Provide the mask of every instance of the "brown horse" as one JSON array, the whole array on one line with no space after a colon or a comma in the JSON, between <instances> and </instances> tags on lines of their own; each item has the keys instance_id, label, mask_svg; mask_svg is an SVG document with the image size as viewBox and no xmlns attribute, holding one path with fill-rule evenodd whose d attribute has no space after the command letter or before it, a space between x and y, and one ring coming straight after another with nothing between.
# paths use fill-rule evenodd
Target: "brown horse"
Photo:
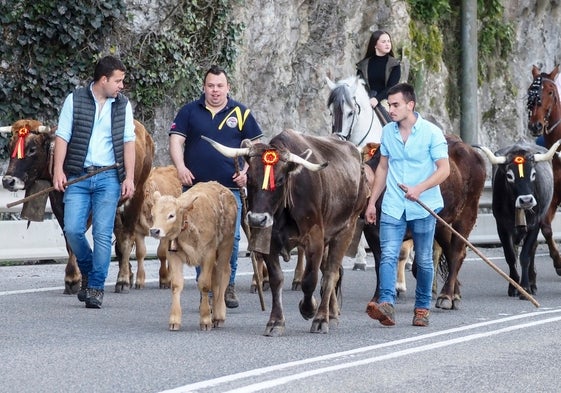
<instances>
[{"instance_id":1,"label":"brown horse","mask_svg":"<svg viewBox=\"0 0 561 393\"><path fill-rule=\"evenodd\" d=\"M528 129L533 137L543 136L546 148L550 148L557 140L561 139L561 104L559 92L556 84L554 80L560 70L558 64L549 74L542 72L535 66L532 67L533 82L528 89L528 98L527 102L528 116ZM549 209L542 222L541 231L547 243L554 267L558 275L561 275L561 256L554 240L552 230L551 224L556 212L557 208L561 202L561 160L553 159L554 185L554 194Z\"/></svg>"}]
</instances>

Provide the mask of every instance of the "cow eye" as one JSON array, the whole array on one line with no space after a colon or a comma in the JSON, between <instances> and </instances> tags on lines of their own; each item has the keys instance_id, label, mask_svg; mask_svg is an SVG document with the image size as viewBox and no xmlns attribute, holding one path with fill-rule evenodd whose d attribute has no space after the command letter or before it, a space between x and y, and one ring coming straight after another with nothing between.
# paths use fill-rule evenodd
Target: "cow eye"
<instances>
[{"instance_id":1,"label":"cow eye","mask_svg":"<svg viewBox=\"0 0 561 393\"><path fill-rule=\"evenodd\" d=\"M171 220L175 218L175 214L174 213L170 213L168 216L168 220Z\"/></svg>"},{"instance_id":2,"label":"cow eye","mask_svg":"<svg viewBox=\"0 0 561 393\"><path fill-rule=\"evenodd\" d=\"M535 181L536 176L536 172L534 168L532 168L530 176L530 180L533 181Z\"/></svg>"},{"instance_id":3,"label":"cow eye","mask_svg":"<svg viewBox=\"0 0 561 393\"><path fill-rule=\"evenodd\" d=\"M509 170L506 171L506 178L509 183L514 183L515 179L515 176L513 171L509 169Z\"/></svg>"}]
</instances>

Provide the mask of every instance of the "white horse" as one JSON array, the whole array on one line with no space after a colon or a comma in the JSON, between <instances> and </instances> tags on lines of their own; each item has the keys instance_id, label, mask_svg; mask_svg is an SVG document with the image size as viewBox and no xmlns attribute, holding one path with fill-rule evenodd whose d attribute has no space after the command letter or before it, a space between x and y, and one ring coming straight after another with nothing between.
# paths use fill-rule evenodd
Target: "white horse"
<instances>
[{"instance_id":1,"label":"white horse","mask_svg":"<svg viewBox=\"0 0 561 393\"><path fill-rule=\"evenodd\" d=\"M361 152L369 143L381 144L382 124L375 111L371 106L369 97L364 80L358 76L353 76L334 82L326 76L326 78L330 91L328 103L332 116L332 133L356 145ZM400 254L397 272L396 290L400 293L406 292L405 271L406 264L413 260L412 240L406 240L403 245ZM365 270L366 262L365 258L366 254L364 249L366 241L363 235L359 245L353 270Z\"/></svg>"},{"instance_id":2,"label":"white horse","mask_svg":"<svg viewBox=\"0 0 561 393\"><path fill-rule=\"evenodd\" d=\"M374 110L370 104L370 99L365 87L365 83L363 79L357 76L353 76L334 82L327 77L325 78L331 91L328 100L328 107L330 108L332 116L332 133L337 135L342 139L349 141L356 145L359 149L363 148L368 143L380 143L382 130L382 125Z\"/></svg>"}]
</instances>

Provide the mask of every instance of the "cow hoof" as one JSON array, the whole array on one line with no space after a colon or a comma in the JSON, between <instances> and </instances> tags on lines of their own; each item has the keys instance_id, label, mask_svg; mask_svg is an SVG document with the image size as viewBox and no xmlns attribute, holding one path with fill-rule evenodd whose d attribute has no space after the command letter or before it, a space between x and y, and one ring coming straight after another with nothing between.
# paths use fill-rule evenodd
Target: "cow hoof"
<instances>
[{"instance_id":1,"label":"cow hoof","mask_svg":"<svg viewBox=\"0 0 561 393\"><path fill-rule=\"evenodd\" d=\"M251 284L250 289L250 293L255 294L257 291L257 285L255 284Z\"/></svg>"},{"instance_id":2,"label":"cow hoof","mask_svg":"<svg viewBox=\"0 0 561 393\"><path fill-rule=\"evenodd\" d=\"M305 320L308 320L314 317L316 312L316 303L314 298L312 297L311 301L309 304L312 306L308 308L304 306L304 302L302 299L299 303L299 310L302 316Z\"/></svg>"},{"instance_id":3,"label":"cow hoof","mask_svg":"<svg viewBox=\"0 0 561 393\"><path fill-rule=\"evenodd\" d=\"M212 325L210 323L206 324L207 323L201 323L200 326L200 330L203 331L208 331L212 330Z\"/></svg>"},{"instance_id":4,"label":"cow hoof","mask_svg":"<svg viewBox=\"0 0 561 393\"><path fill-rule=\"evenodd\" d=\"M352 270L356 270L365 271L366 269L366 263L355 263Z\"/></svg>"},{"instance_id":5,"label":"cow hoof","mask_svg":"<svg viewBox=\"0 0 561 393\"><path fill-rule=\"evenodd\" d=\"M213 320L213 328L222 328L224 326L224 322L226 321L223 320Z\"/></svg>"},{"instance_id":6,"label":"cow hoof","mask_svg":"<svg viewBox=\"0 0 561 393\"><path fill-rule=\"evenodd\" d=\"M179 331L181 326L181 324L179 323L170 323L169 326L169 330L172 331Z\"/></svg>"},{"instance_id":7,"label":"cow hoof","mask_svg":"<svg viewBox=\"0 0 561 393\"><path fill-rule=\"evenodd\" d=\"M170 281L160 281L159 284L159 288L162 289L170 289L171 285L170 286Z\"/></svg>"},{"instance_id":8,"label":"cow hoof","mask_svg":"<svg viewBox=\"0 0 561 393\"><path fill-rule=\"evenodd\" d=\"M561 276L561 268L555 268L555 270L557 274L557 275Z\"/></svg>"},{"instance_id":9,"label":"cow hoof","mask_svg":"<svg viewBox=\"0 0 561 393\"><path fill-rule=\"evenodd\" d=\"M121 293L125 294L129 293L130 287L130 285L126 283L121 283L117 282L115 286L115 293Z\"/></svg>"},{"instance_id":10,"label":"cow hoof","mask_svg":"<svg viewBox=\"0 0 561 393\"><path fill-rule=\"evenodd\" d=\"M283 321L279 321L275 322L271 322L267 323L266 329L264 334L265 336L274 337L278 337L284 335L285 329L285 322Z\"/></svg>"},{"instance_id":11,"label":"cow hoof","mask_svg":"<svg viewBox=\"0 0 561 393\"><path fill-rule=\"evenodd\" d=\"M323 319L315 319L312 324L310 331L312 333L321 333L325 334L329 333L329 322Z\"/></svg>"},{"instance_id":12,"label":"cow hoof","mask_svg":"<svg viewBox=\"0 0 561 393\"><path fill-rule=\"evenodd\" d=\"M81 282L79 281L75 282L65 282L65 288L63 293L66 294L73 295L77 294L80 288Z\"/></svg>"},{"instance_id":13,"label":"cow hoof","mask_svg":"<svg viewBox=\"0 0 561 393\"><path fill-rule=\"evenodd\" d=\"M292 289L293 291L297 291L301 290L301 282L297 281L293 281L292 284Z\"/></svg>"},{"instance_id":14,"label":"cow hoof","mask_svg":"<svg viewBox=\"0 0 561 393\"><path fill-rule=\"evenodd\" d=\"M145 288L145 284L143 283L138 283L138 281L135 285L135 289L143 289Z\"/></svg>"},{"instance_id":15,"label":"cow hoof","mask_svg":"<svg viewBox=\"0 0 561 393\"><path fill-rule=\"evenodd\" d=\"M270 285L269 281L263 281L263 291L266 291L270 289Z\"/></svg>"},{"instance_id":16,"label":"cow hoof","mask_svg":"<svg viewBox=\"0 0 561 393\"><path fill-rule=\"evenodd\" d=\"M453 303L451 299L447 296L443 296L438 298L435 304L435 307L447 310L449 310L453 309Z\"/></svg>"},{"instance_id":17,"label":"cow hoof","mask_svg":"<svg viewBox=\"0 0 561 393\"><path fill-rule=\"evenodd\" d=\"M398 299L402 300L406 300L406 292L407 291L403 290L396 289L396 294Z\"/></svg>"}]
</instances>

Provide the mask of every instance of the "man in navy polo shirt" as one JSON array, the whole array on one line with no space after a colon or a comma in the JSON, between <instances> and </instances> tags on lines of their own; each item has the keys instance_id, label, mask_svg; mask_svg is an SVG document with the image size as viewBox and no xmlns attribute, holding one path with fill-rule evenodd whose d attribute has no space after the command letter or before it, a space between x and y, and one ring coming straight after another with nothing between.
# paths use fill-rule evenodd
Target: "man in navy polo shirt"
<instances>
[{"instance_id":1,"label":"man in navy polo shirt","mask_svg":"<svg viewBox=\"0 0 561 393\"><path fill-rule=\"evenodd\" d=\"M237 174L233 159L225 157L200 137L203 135L231 148L239 148L243 139L255 141L263 136L262 131L248 108L228 96L230 87L225 70L214 64L206 73L204 79L204 91L200 98L183 106L177 114L169 132L170 138L170 152L173 163L177 169L179 178L185 191L197 182L217 181L232 191L238 203L238 212L234 245L231 258L231 276L225 295L226 307L237 308L239 303L235 290L235 278L239 245L242 209L239 189L247 184L247 163L240 158L240 170Z\"/></svg>"}]
</instances>

